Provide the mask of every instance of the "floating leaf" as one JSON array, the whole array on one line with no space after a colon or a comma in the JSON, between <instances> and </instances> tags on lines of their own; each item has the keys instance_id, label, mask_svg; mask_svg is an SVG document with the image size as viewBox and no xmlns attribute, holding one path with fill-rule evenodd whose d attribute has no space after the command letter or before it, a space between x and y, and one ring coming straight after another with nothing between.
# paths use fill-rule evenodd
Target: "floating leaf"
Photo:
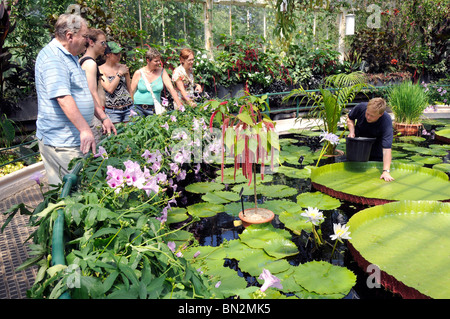
<instances>
[{"instance_id":1,"label":"floating leaf","mask_svg":"<svg viewBox=\"0 0 450 319\"><path fill-rule=\"evenodd\" d=\"M195 216L202 218L215 216L216 214L224 211L224 206L222 205L207 203L198 203L187 207L188 213Z\"/></svg>"},{"instance_id":2,"label":"floating leaf","mask_svg":"<svg viewBox=\"0 0 450 319\"><path fill-rule=\"evenodd\" d=\"M298 248L290 239L291 235L288 231L281 229L274 228L272 224L265 223L267 224L249 225L240 236L241 241L250 247L263 249L270 255L277 258L281 258L294 255L298 253Z\"/></svg>"},{"instance_id":3,"label":"floating leaf","mask_svg":"<svg viewBox=\"0 0 450 319\"><path fill-rule=\"evenodd\" d=\"M289 197L297 194L298 190L294 188L284 185L261 185L260 189L260 193L265 196L272 198L278 198Z\"/></svg>"},{"instance_id":4,"label":"floating leaf","mask_svg":"<svg viewBox=\"0 0 450 319\"><path fill-rule=\"evenodd\" d=\"M440 171L409 164L400 164L396 162L392 163L391 168L391 174L395 179L394 181L386 182L380 178L383 167L383 162L368 162L364 163L356 162L342 162L340 163L330 164L319 167L313 170L311 176L311 180L315 188L334 197L350 200L349 201L370 203L376 198L377 204L392 201L412 199L417 200L450 200L450 186L449 177L444 173Z\"/></svg>"},{"instance_id":5,"label":"floating leaf","mask_svg":"<svg viewBox=\"0 0 450 319\"><path fill-rule=\"evenodd\" d=\"M441 158L437 157L429 156L424 156L416 155L410 157L413 161L427 165L427 164L430 165L442 163L443 160Z\"/></svg>"},{"instance_id":6,"label":"floating leaf","mask_svg":"<svg viewBox=\"0 0 450 319\"><path fill-rule=\"evenodd\" d=\"M242 207L241 202L234 202L232 203L226 204L224 207L224 212L232 216L237 217L239 216L239 212L242 211ZM255 205L251 203L248 203L244 202L244 209L250 208L250 204L252 208Z\"/></svg>"},{"instance_id":7,"label":"floating leaf","mask_svg":"<svg viewBox=\"0 0 450 319\"><path fill-rule=\"evenodd\" d=\"M249 196L250 195L254 195L254 187L253 182L249 187L248 183L242 183L244 184L239 184L234 186L231 190L236 193L238 193L240 192L242 188L244 188L243 195ZM259 187L257 183L256 192L258 194L260 194L263 185L259 185Z\"/></svg>"},{"instance_id":8,"label":"floating leaf","mask_svg":"<svg viewBox=\"0 0 450 319\"><path fill-rule=\"evenodd\" d=\"M435 169L445 172L450 173L450 164L448 163L444 163L440 164L436 164L432 166L434 167L431 168Z\"/></svg>"},{"instance_id":9,"label":"floating leaf","mask_svg":"<svg viewBox=\"0 0 450 319\"><path fill-rule=\"evenodd\" d=\"M320 192L315 192L313 193L309 192L307 193L303 193L297 196L297 203L301 206L305 208L310 207L315 207L321 210L330 210L338 208L342 204L339 200L328 195L324 194Z\"/></svg>"},{"instance_id":10,"label":"floating leaf","mask_svg":"<svg viewBox=\"0 0 450 319\"><path fill-rule=\"evenodd\" d=\"M347 224L351 231L351 238L349 242L367 262L377 265L383 271L408 287L412 287L428 297L439 299L450 299L450 270L449 266L450 239L448 235L450 231L450 203L443 203L435 201L398 201L365 209L352 216ZM400 292L407 292L403 287ZM390 285L395 284L391 280Z\"/></svg>"},{"instance_id":11,"label":"floating leaf","mask_svg":"<svg viewBox=\"0 0 450 319\"><path fill-rule=\"evenodd\" d=\"M344 267L337 266L323 261L312 261L298 266L295 270L293 277L297 283L307 290L313 292L324 295L333 294L341 294L342 297L348 294L351 289L356 283L356 275L351 271Z\"/></svg>"},{"instance_id":12,"label":"floating leaf","mask_svg":"<svg viewBox=\"0 0 450 319\"><path fill-rule=\"evenodd\" d=\"M445 128L447 129L444 129L436 131L435 136L436 134L436 139L437 139L445 143L450 143L450 128Z\"/></svg>"},{"instance_id":13,"label":"floating leaf","mask_svg":"<svg viewBox=\"0 0 450 319\"><path fill-rule=\"evenodd\" d=\"M299 235L303 229L311 229L311 223L309 223L307 219L302 216L303 208L299 205L297 203L295 207L291 207L279 214L279 218L286 228L290 229L295 234Z\"/></svg>"},{"instance_id":14,"label":"floating leaf","mask_svg":"<svg viewBox=\"0 0 450 319\"><path fill-rule=\"evenodd\" d=\"M224 185L220 183L208 182L197 182L186 186L185 190L192 193L198 193L205 194L208 192L217 191L221 190L225 187Z\"/></svg>"},{"instance_id":15,"label":"floating leaf","mask_svg":"<svg viewBox=\"0 0 450 319\"><path fill-rule=\"evenodd\" d=\"M255 252L253 251L259 249L257 248L253 248L245 244L240 240L238 239L234 239L236 240L231 240L224 244L223 245L226 256L226 258L234 259L238 260L238 261L242 259L246 256Z\"/></svg>"},{"instance_id":16,"label":"floating leaf","mask_svg":"<svg viewBox=\"0 0 450 319\"><path fill-rule=\"evenodd\" d=\"M226 191L216 191L212 192L209 192L202 196L202 200L215 204L223 204L231 202L238 201L240 198L238 194L234 192Z\"/></svg>"},{"instance_id":17,"label":"floating leaf","mask_svg":"<svg viewBox=\"0 0 450 319\"><path fill-rule=\"evenodd\" d=\"M260 205L259 203L258 207L265 208L270 210L276 214L281 214L282 212L294 207L298 206L295 202L287 200L269 200Z\"/></svg>"},{"instance_id":18,"label":"floating leaf","mask_svg":"<svg viewBox=\"0 0 450 319\"><path fill-rule=\"evenodd\" d=\"M293 178L302 179L306 179L310 177L311 170L310 172L310 170L306 168L300 169L295 168L286 166L279 166L275 171L276 173L283 174L286 176Z\"/></svg>"},{"instance_id":19,"label":"floating leaf","mask_svg":"<svg viewBox=\"0 0 450 319\"><path fill-rule=\"evenodd\" d=\"M422 142L426 140L424 137L414 136L402 136L398 138L401 142Z\"/></svg>"},{"instance_id":20,"label":"floating leaf","mask_svg":"<svg viewBox=\"0 0 450 319\"><path fill-rule=\"evenodd\" d=\"M276 274L285 271L290 268L290 264L284 259L275 258L269 255L262 249L257 249L243 258L239 262L239 267L241 271L248 273L252 276L259 276L262 272L263 268L269 270L272 274Z\"/></svg>"},{"instance_id":21,"label":"floating leaf","mask_svg":"<svg viewBox=\"0 0 450 319\"><path fill-rule=\"evenodd\" d=\"M168 210L167 220L167 224L177 223L180 222L184 221L190 217L186 214L187 212L188 211L184 208L175 207L173 208Z\"/></svg>"}]
</instances>

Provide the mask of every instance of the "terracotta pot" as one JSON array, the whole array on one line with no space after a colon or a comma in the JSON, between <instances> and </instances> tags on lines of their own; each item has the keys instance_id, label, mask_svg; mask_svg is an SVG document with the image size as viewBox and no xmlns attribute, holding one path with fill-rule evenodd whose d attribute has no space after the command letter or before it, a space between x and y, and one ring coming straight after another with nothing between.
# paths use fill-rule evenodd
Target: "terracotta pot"
<instances>
[{"instance_id":1,"label":"terracotta pot","mask_svg":"<svg viewBox=\"0 0 450 319\"><path fill-rule=\"evenodd\" d=\"M243 214L242 210L239 214L239 217L242 221L243 227L247 227L252 224L260 224L264 223L271 222L275 216L273 212L267 209L263 208L256 208L256 210L253 206L253 208L245 209Z\"/></svg>"},{"instance_id":2,"label":"terracotta pot","mask_svg":"<svg viewBox=\"0 0 450 319\"><path fill-rule=\"evenodd\" d=\"M408 136L419 135L419 130L422 126L422 124L420 123L414 124L398 123L394 122L394 130L399 133L400 133L404 136Z\"/></svg>"}]
</instances>

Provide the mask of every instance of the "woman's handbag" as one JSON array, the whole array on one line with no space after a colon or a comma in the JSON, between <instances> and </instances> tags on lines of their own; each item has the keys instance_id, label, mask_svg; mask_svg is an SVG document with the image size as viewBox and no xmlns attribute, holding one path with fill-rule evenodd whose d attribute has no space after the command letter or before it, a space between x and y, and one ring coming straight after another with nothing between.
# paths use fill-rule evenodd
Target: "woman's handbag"
<instances>
[{"instance_id":1,"label":"woman's handbag","mask_svg":"<svg viewBox=\"0 0 450 319\"><path fill-rule=\"evenodd\" d=\"M143 79L147 88L147 89L151 94L154 102L155 112L157 114L161 114L165 112L166 112L166 110L157 99L156 99L150 84L144 73L145 72L142 68L140 71L141 72L141 76Z\"/></svg>"}]
</instances>

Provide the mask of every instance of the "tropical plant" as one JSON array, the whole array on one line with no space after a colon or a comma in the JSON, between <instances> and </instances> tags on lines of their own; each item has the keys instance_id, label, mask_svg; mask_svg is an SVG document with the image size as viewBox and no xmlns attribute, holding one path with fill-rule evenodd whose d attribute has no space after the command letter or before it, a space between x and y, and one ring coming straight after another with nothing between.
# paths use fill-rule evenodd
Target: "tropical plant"
<instances>
[{"instance_id":1,"label":"tropical plant","mask_svg":"<svg viewBox=\"0 0 450 319\"><path fill-rule=\"evenodd\" d=\"M393 87L388 94L388 102L391 108L397 123L415 124L419 123L419 119L423 112L429 104L429 97L422 87L418 84L414 84L410 81L406 81Z\"/></svg>"},{"instance_id":2,"label":"tropical plant","mask_svg":"<svg viewBox=\"0 0 450 319\"><path fill-rule=\"evenodd\" d=\"M268 105L266 100L267 96L258 97L250 95L241 97L237 102L239 106L239 111L237 115L230 113L227 106L228 101L220 103L212 115L210 121L210 129L212 127L215 116L219 114L222 116L222 128L221 149L222 159L221 163L222 181L224 166L226 161L225 152L233 158L234 168L234 177L239 169L242 168L242 173L248 180L249 187L254 179L254 195L255 209L257 209L256 174L256 166L260 163L260 170L261 178L264 179L264 167L270 154L270 164L273 171L275 151L280 149L277 132L275 132L274 123L267 115L262 113Z\"/></svg>"},{"instance_id":3,"label":"tropical plant","mask_svg":"<svg viewBox=\"0 0 450 319\"><path fill-rule=\"evenodd\" d=\"M343 74L331 75L324 79L325 87L319 88L319 93L308 91L301 87L290 92L283 100L301 98L300 104L306 98L308 105L311 101L313 105L312 115L323 121L324 131L328 133L336 134L338 129L338 124L341 118L344 108L354 99L356 95L364 89L367 85L365 81L365 76L360 70L349 74L341 73ZM328 154L333 154L336 146L328 141L331 147L328 147Z\"/></svg>"}]
</instances>

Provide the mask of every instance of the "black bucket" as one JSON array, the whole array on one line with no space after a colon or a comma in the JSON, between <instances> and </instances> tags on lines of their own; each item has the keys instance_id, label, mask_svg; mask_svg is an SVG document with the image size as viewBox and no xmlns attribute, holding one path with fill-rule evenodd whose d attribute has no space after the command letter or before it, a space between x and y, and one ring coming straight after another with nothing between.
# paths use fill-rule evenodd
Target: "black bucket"
<instances>
[{"instance_id":1,"label":"black bucket","mask_svg":"<svg viewBox=\"0 0 450 319\"><path fill-rule=\"evenodd\" d=\"M372 146L376 139L376 138L361 137L357 137L353 138L347 137L346 140L346 155L347 161L356 162L368 162L370 155Z\"/></svg>"}]
</instances>

